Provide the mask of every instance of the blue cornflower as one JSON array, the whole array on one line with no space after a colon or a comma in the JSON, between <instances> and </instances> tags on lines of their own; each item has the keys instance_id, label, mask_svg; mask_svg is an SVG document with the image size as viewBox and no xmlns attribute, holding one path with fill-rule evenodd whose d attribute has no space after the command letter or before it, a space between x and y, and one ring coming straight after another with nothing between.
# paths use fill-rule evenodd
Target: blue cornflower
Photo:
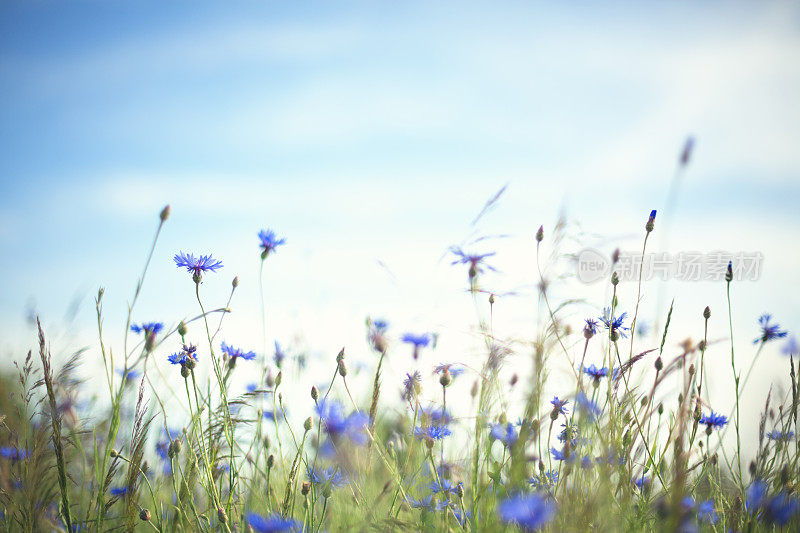
<instances>
[{"instance_id":1,"label":"blue cornflower","mask_svg":"<svg viewBox=\"0 0 800 533\"><path fill-rule=\"evenodd\" d=\"M535 493L528 495L521 495L512 497L501 502L498 506L498 514L503 522L516 524L526 530L538 530L553 519L556 513L557 507L554 501L540 494Z\"/></svg>"},{"instance_id":2,"label":"blue cornflower","mask_svg":"<svg viewBox=\"0 0 800 533\"><path fill-rule=\"evenodd\" d=\"M286 357L286 353L282 348L277 340L273 342L275 347L274 361L278 369L280 369L284 360Z\"/></svg>"},{"instance_id":3,"label":"blue cornflower","mask_svg":"<svg viewBox=\"0 0 800 533\"><path fill-rule=\"evenodd\" d=\"M635 486L640 490L644 490L648 486L649 486L651 482L651 478L644 475L638 478L634 478L632 481Z\"/></svg>"},{"instance_id":4,"label":"blue cornflower","mask_svg":"<svg viewBox=\"0 0 800 533\"><path fill-rule=\"evenodd\" d=\"M782 354L789 356L795 356L800 354L800 346L799 346L796 338L793 334L786 342L782 348Z\"/></svg>"},{"instance_id":5,"label":"blue cornflower","mask_svg":"<svg viewBox=\"0 0 800 533\"><path fill-rule=\"evenodd\" d=\"M588 367L584 366L583 372L591 376L596 380L597 380L608 375L608 368L606 367L598 368L593 364Z\"/></svg>"},{"instance_id":6,"label":"blue cornflower","mask_svg":"<svg viewBox=\"0 0 800 533\"><path fill-rule=\"evenodd\" d=\"M601 414L601 410L595 402L590 399L583 393L579 392L575 399L575 403L581 411L591 419L595 419Z\"/></svg>"},{"instance_id":7,"label":"blue cornflower","mask_svg":"<svg viewBox=\"0 0 800 533\"><path fill-rule=\"evenodd\" d=\"M389 326L389 322L383 319L377 319L372 322L372 324L376 331L382 334L385 333Z\"/></svg>"},{"instance_id":8,"label":"blue cornflower","mask_svg":"<svg viewBox=\"0 0 800 533\"><path fill-rule=\"evenodd\" d=\"M133 381L137 379L142 375L141 371L133 369L129 369L126 376L125 374L125 370L117 368L116 371L120 376L125 376L125 380L128 382Z\"/></svg>"},{"instance_id":9,"label":"blue cornflower","mask_svg":"<svg viewBox=\"0 0 800 533\"><path fill-rule=\"evenodd\" d=\"M698 519L706 522L711 524L715 524L719 518L715 510L713 502L714 501L709 500L702 502L697 505L697 513Z\"/></svg>"},{"instance_id":10,"label":"blue cornflower","mask_svg":"<svg viewBox=\"0 0 800 533\"><path fill-rule=\"evenodd\" d=\"M585 319L584 334L585 338L589 339L594 336L597 332L599 324L596 320L589 318Z\"/></svg>"},{"instance_id":11,"label":"blue cornflower","mask_svg":"<svg viewBox=\"0 0 800 533\"><path fill-rule=\"evenodd\" d=\"M707 433L714 429L723 427L727 422L728 420L726 416L716 413L712 410L709 414L705 415L700 419L699 423L707 426Z\"/></svg>"},{"instance_id":12,"label":"blue cornflower","mask_svg":"<svg viewBox=\"0 0 800 533\"><path fill-rule=\"evenodd\" d=\"M406 500L410 507L416 509L420 509L424 508L431 509L433 496L432 494L418 500L411 497L407 497Z\"/></svg>"},{"instance_id":13,"label":"blue cornflower","mask_svg":"<svg viewBox=\"0 0 800 533\"><path fill-rule=\"evenodd\" d=\"M316 467L314 468L308 468L307 474L310 481L315 484L328 485L333 488L337 488L346 485L348 482L346 475L338 467L334 468L327 468L325 469Z\"/></svg>"},{"instance_id":14,"label":"blue cornflower","mask_svg":"<svg viewBox=\"0 0 800 533\"><path fill-rule=\"evenodd\" d=\"M530 485L535 488L540 489L547 488L551 488L556 486L558 481L558 471L550 470L543 474L537 475L532 476L529 481Z\"/></svg>"},{"instance_id":15,"label":"blue cornflower","mask_svg":"<svg viewBox=\"0 0 800 533\"><path fill-rule=\"evenodd\" d=\"M564 455L563 451L559 450L554 447L551 447L551 455L552 453L554 459L558 461L564 461L568 459L568 457Z\"/></svg>"},{"instance_id":16,"label":"blue cornflower","mask_svg":"<svg viewBox=\"0 0 800 533\"><path fill-rule=\"evenodd\" d=\"M190 360L195 363L198 361L197 352L196 353L197 348L193 345L183 345L181 351L168 356L168 361L172 364L177 364L184 365Z\"/></svg>"},{"instance_id":17,"label":"blue cornflower","mask_svg":"<svg viewBox=\"0 0 800 533\"><path fill-rule=\"evenodd\" d=\"M113 496L124 496L127 492L127 487L112 487L109 492Z\"/></svg>"},{"instance_id":18,"label":"blue cornflower","mask_svg":"<svg viewBox=\"0 0 800 533\"><path fill-rule=\"evenodd\" d=\"M256 355L254 351L245 352L244 350L228 345L224 342L222 342L221 347L222 351L227 354L231 361L233 365L238 357L244 360L250 360L255 359Z\"/></svg>"},{"instance_id":19,"label":"blue cornflower","mask_svg":"<svg viewBox=\"0 0 800 533\"><path fill-rule=\"evenodd\" d=\"M604 316L598 317L610 334L613 341L614 334L618 333L621 338L625 338L628 336L625 332L629 330L629 327L624 326L624 321L627 316L627 312L623 312L621 315L612 317L612 312L611 308L604 308L603 315Z\"/></svg>"},{"instance_id":20,"label":"blue cornflower","mask_svg":"<svg viewBox=\"0 0 800 533\"><path fill-rule=\"evenodd\" d=\"M579 428L577 424L573 424L563 423L562 426L564 428L557 437L559 441L563 443L569 441L572 448L577 447L577 440L579 432Z\"/></svg>"},{"instance_id":21,"label":"blue cornflower","mask_svg":"<svg viewBox=\"0 0 800 533\"><path fill-rule=\"evenodd\" d=\"M432 425L434 426L422 427L415 427L414 434L417 439L427 439L440 440L447 436L451 435L451 431L446 426L440 425Z\"/></svg>"},{"instance_id":22,"label":"blue cornflower","mask_svg":"<svg viewBox=\"0 0 800 533\"><path fill-rule=\"evenodd\" d=\"M441 407L433 406L421 407L421 413L436 425L445 425L451 422L452 418L451 414Z\"/></svg>"},{"instance_id":23,"label":"blue cornflower","mask_svg":"<svg viewBox=\"0 0 800 533\"><path fill-rule=\"evenodd\" d=\"M501 424L493 425L490 432L491 437L502 442L505 447L512 446L518 438L518 435L513 424L509 423L505 425Z\"/></svg>"},{"instance_id":24,"label":"blue cornflower","mask_svg":"<svg viewBox=\"0 0 800 533\"><path fill-rule=\"evenodd\" d=\"M421 390L421 381L422 377L420 371L415 371L412 373L406 373L406 378L403 382L403 386L402 399L409 400L417 396Z\"/></svg>"},{"instance_id":25,"label":"blue cornflower","mask_svg":"<svg viewBox=\"0 0 800 533\"><path fill-rule=\"evenodd\" d=\"M335 440L341 440L345 439L349 440L356 445L361 445L366 444L367 439L364 430L369 421L368 415L356 411L345 417L341 403L335 400L321 400L315 408L317 413L322 421L326 431L331 438Z\"/></svg>"},{"instance_id":26,"label":"blue cornflower","mask_svg":"<svg viewBox=\"0 0 800 533\"><path fill-rule=\"evenodd\" d=\"M11 460L15 461L24 460L29 456L29 451L22 449L18 449L14 447L7 447L3 446L5 447L0 447L0 457Z\"/></svg>"},{"instance_id":27,"label":"blue cornflower","mask_svg":"<svg viewBox=\"0 0 800 533\"><path fill-rule=\"evenodd\" d=\"M428 486L429 490L433 493L437 493L441 492L448 493L455 493L459 484L454 483L448 479L442 478L440 483L435 480L431 482Z\"/></svg>"},{"instance_id":28,"label":"blue cornflower","mask_svg":"<svg viewBox=\"0 0 800 533\"><path fill-rule=\"evenodd\" d=\"M553 405L553 412L556 416L559 415L566 415L568 411L566 407L568 400L560 400L556 395L550 403Z\"/></svg>"},{"instance_id":29,"label":"blue cornflower","mask_svg":"<svg viewBox=\"0 0 800 533\"><path fill-rule=\"evenodd\" d=\"M434 374L441 374L447 369L453 378L454 378L464 373L465 371L465 367L457 363L450 363L446 364L441 364L436 366L434 370Z\"/></svg>"},{"instance_id":30,"label":"blue cornflower","mask_svg":"<svg viewBox=\"0 0 800 533\"><path fill-rule=\"evenodd\" d=\"M179 268L184 267L199 281L201 274L208 271L214 272L223 266L222 262L214 259L211 254L207 255L201 255L197 258L192 254L188 254L181 252L174 256L173 260Z\"/></svg>"},{"instance_id":31,"label":"blue cornflower","mask_svg":"<svg viewBox=\"0 0 800 533\"><path fill-rule=\"evenodd\" d=\"M460 247L451 247L450 251L457 257L450 265L463 264L470 264L469 275L470 277L474 277L479 273L484 273L483 267L495 272L497 270L484 262L486 258L496 255L496 252L494 252L483 254L472 254L464 252Z\"/></svg>"},{"instance_id":32,"label":"blue cornflower","mask_svg":"<svg viewBox=\"0 0 800 533\"><path fill-rule=\"evenodd\" d=\"M783 491L771 497L768 497L768 488L767 484L760 480L755 480L747 490L746 501L746 507L750 513L754 513L760 510L762 511L762 518L768 522L783 527L800 508L800 502L796 499L789 496Z\"/></svg>"},{"instance_id":33,"label":"blue cornflower","mask_svg":"<svg viewBox=\"0 0 800 533\"><path fill-rule=\"evenodd\" d=\"M284 245L286 241L284 238L278 239L273 230L261 230L258 235L260 242L260 246L262 249L262 259L265 259L269 253L275 250L279 245Z\"/></svg>"},{"instance_id":34,"label":"blue cornflower","mask_svg":"<svg viewBox=\"0 0 800 533\"><path fill-rule=\"evenodd\" d=\"M264 516L251 512L246 515L246 522L258 533L291 532L297 532L302 530L302 525L299 521L292 519L286 519L278 514L273 514L268 516Z\"/></svg>"},{"instance_id":35,"label":"blue cornflower","mask_svg":"<svg viewBox=\"0 0 800 533\"><path fill-rule=\"evenodd\" d=\"M471 517L470 511L466 510L462 513L462 510L454 506L450 510L450 511L462 527L466 527L466 523Z\"/></svg>"},{"instance_id":36,"label":"blue cornflower","mask_svg":"<svg viewBox=\"0 0 800 533\"><path fill-rule=\"evenodd\" d=\"M427 333L421 334L421 335L410 333L406 333L401 337L402 342L414 345L413 346L413 357L415 360L418 358L420 349L426 347L428 347L431 341L431 336Z\"/></svg>"},{"instance_id":37,"label":"blue cornflower","mask_svg":"<svg viewBox=\"0 0 800 533\"><path fill-rule=\"evenodd\" d=\"M771 498L764 507L764 517L768 522L776 525L782 527L786 525L795 513L796 514L800 508L800 503L796 498L792 498L783 491Z\"/></svg>"},{"instance_id":38,"label":"blue cornflower","mask_svg":"<svg viewBox=\"0 0 800 533\"><path fill-rule=\"evenodd\" d=\"M146 322L139 325L135 324L130 325L130 330L138 334L143 333L147 336L151 335L155 335L162 331L164 324L160 322Z\"/></svg>"},{"instance_id":39,"label":"blue cornflower","mask_svg":"<svg viewBox=\"0 0 800 533\"><path fill-rule=\"evenodd\" d=\"M788 333L785 331L781 330L779 324L769 324L772 318L770 314L765 313L758 319L761 326L761 336L757 338L752 343L757 344L760 342L766 342L773 339L786 337Z\"/></svg>"},{"instance_id":40,"label":"blue cornflower","mask_svg":"<svg viewBox=\"0 0 800 533\"><path fill-rule=\"evenodd\" d=\"M783 432L776 429L767 434L769 439L777 441L787 441L791 439L794 435L794 431Z\"/></svg>"}]
</instances>

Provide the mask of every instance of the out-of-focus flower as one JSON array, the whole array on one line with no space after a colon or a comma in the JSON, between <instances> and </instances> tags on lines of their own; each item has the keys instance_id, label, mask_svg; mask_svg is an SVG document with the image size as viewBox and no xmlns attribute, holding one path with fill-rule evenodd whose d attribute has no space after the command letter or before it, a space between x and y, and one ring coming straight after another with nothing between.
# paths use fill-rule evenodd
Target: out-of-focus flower
<instances>
[{"instance_id":1,"label":"out-of-focus flower","mask_svg":"<svg viewBox=\"0 0 800 533\"><path fill-rule=\"evenodd\" d=\"M533 531L540 529L554 518L557 508L555 503L549 498L540 494L535 493L528 495L521 495L512 497L501 502L498 506L498 515L503 522L515 524L526 530Z\"/></svg>"},{"instance_id":2,"label":"out-of-focus flower","mask_svg":"<svg viewBox=\"0 0 800 533\"><path fill-rule=\"evenodd\" d=\"M452 433L446 426L440 425L432 425L434 426L420 427L416 427L414 430L415 437L419 439L427 439L440 440Z\"/></svg>"},{"instance_id":3,"label":"out-of-focus flower","mask_svg":"<svg viewBox=\"0 0 800 533\"><path fill-rule=\"evenodd\" d=\"M266 258L267 255L275 250L279 246L284 245L286 241L284 238L278 238L273 230L265 229L260 231L258 235L260 242L260 246L262 250L262 258Z\"/></svg>"},{"instance_id":4,"label":"out-of-focus flower","mask_svg":"<svg viewBox=\"0 0 800 533\"><path fill-rule=\"evenodd\" d=\"M160 322L146 322L138 325L133 323L130 327L130 330L138 334L144 333L146 337L150 335L155 335L161 332L164 326L164 324Z\"/></svg>"},{"instance_id":5,"label":"out-of-focus flower","mask_svg":"<svg viewBox=\"0 0 800 533\"><path fill-rule=\"evenodd\" d=\"M776 324L771 324L772 315L764 313L759 319L759 323L761 327L761 335L753 341L754 344L763 343L778 338L786 337L788 333L787 331L781 330L780 325Z\"/></svg>"},{"instance_id":6,"label":"out-of-focus flower","mask_svg":"<svg viewBox=\"0 0 800 533\"><path fill-rule=\"evenodd\" d=\"M518 438L518 434L513 424L509 423L505 425L501 424L492 425L490 433L491 437L503 443L505 447L512 446Z\"/></svg>"},{"instance_id":7,"label":"out-of-focus flower","mask_svg":"<svg viewBox=\"0 0 800 533\"><path fill-rule=\"evenodd\" d=\"M246 522L258 533L291 532L298 532L302 530L302 524L296 520L292 519L286 519L278 514L264 516L251 512L246 515Z\"/></svg>"},{"instance_id":8,"label":"out-of-focus flower","mask_svg":"<svg viewBox=\"0 0 800 533\"><path fill-rule=\"evenodd\" d=\"M612 337L613 338L615 332L622 338L626 338L627 336L626 332L629 331L629 327L623 325L628 313L624 312L621 315L612 317L612 312L611 308L605 308L602 316L598 317L604 326L609 332Z\"/></svg>"},{"instance_id":9,"label":"out-of-focus flower","mask_svg":"<svg viewBox=\"0 0 800 533\"><path fill-rule=\"evenodd\" d=\"M235 361L238 357L244 360L252 360L256 357L256 353L252 351L245 352L243 349L237 348L222 342L221 347L222 351L227 354L231 361Z\"/></svg>"}]
</instances>

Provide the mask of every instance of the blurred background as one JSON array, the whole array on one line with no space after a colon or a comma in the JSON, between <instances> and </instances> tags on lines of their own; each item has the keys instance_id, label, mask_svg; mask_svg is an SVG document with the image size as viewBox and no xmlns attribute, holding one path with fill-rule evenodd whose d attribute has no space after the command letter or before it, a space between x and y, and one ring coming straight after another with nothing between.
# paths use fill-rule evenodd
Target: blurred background
<instances>
[{"instance_id":1,"label":"blurred background","mask_svg":"<svg viewBox=\"0 0 800 533\"><path fill-rule=\"evenodd\" d=\"M544 224L543 262L553 250L553 228L560 215L567 221L563 250L639 251L649 210L660 210L649 250L760 252L764 259L759 279L734 285L735 342L744 368L753 357L758 315L770 311L785 330L795 331L800 321L798 277L800 218L800 6L796 2L582 3L377 3L3 2L0 8L0 270L0 353L7 368L37 344L30 317L40 315L55 354L88 346L83 373L100 376L93 297L105 286L105 342L119 348L127 310L162 208L169 203L173 211L159 241L133 321L176 322L199 313L190 276L172 264L175 252L213 253L225 268L206 276L201 291L208 307L224 306L234 275L241 279L220 339L264 354L258 291L258 229L270 227L288 242L267 259L264 271L268 347L277 339L290 354L306 356L309 381L327 380L340 347L370 369L376 363L365 341L365 317L388 319L393 342L387 379L396 384L413 366L409 347L396 340L406 331L439 333L437 349L423 353L424 370L440 360L479 366L485 347L476 332L477 316L489 312L485 299L474 305L467 291L467 266L452 266L448 248L458 244L478 252L497 252L480 286L499 295L492 318L496 336L517 341L506 370L524 373L530 366L530 343L545 322L537 295L535 231ZM711 306L711 391L727 413L731 381L724 281L645 283L639 321L653 325L675 299L675 310L666 349L671 358L684 338L702 339L702 309ZM575 266L564 260L551 270L553 299L584 298L563 315L575 330L609 303L608 283L555 282L556 273L574 275ZM788 365L781 342L768 343L758 363L749 414L755 415L770 384L786 392ZM632 313L637 293L634 282L620 285L620 308ZM679 156L689 136L696 140L691 159L680 173ZM636 351L654 347L660 339L652 332L636 340ZM505 191L476 222L484 204L505 186ZM198 344L204 338L197 328L189 334Z\"/></svg>"}]
</instances>

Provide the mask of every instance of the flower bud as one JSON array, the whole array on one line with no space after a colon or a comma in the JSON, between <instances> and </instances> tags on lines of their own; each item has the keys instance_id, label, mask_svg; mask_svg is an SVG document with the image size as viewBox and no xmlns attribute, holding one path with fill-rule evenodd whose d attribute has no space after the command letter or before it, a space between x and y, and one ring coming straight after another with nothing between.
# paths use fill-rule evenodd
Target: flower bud
<instances>
[{"instance_id":1,"label":"flower bud","mask_svg":"<svg viewBox=\"0 0 800 533\"><path fill-rule=\"evenodd\" d=\"M276 377L275 376L274 384L275 388L279 387L282 381L282 371L279 371Z\"/></svg>"},{"instance_id":2,"label":"flower bud","mask_svg":"<svg viewBox=\"0 0 800 533\"><path fill-rule=\"evenodd\" d=\"M540 226L536 233L536 239L537 243L538 243L542 242L543 238L543 226Z\"/></svg>"},{"instance_id":3,"label":"flower bud","mask_svg":"<svg viewBox=\"0 0 800 533\"><path fill-rule=\"evenodd\" d=\"M732 261L729 261L727 268L726 274L725 276L726 282L730 283L731 282L733 278Z\"/></svg>"},{"instance_id":4,"label":"flower bud","mask_svg":"<svg viewBox=\"0 0 800 533\"><path fill-rule=\"evenodd\" d=\"M703 312L703 317L707 320L710 318L711 314L710 307L708 306L706 306Z\"/></svg>"},{"instance_id":5,"label":"flower bud","mask_svg":"<svg viewBox=\"0 0 800 533\"><path fill-rule=\"evenodd\" d=\"M464 494L464 491L463 484L459 482L456 488L456 494L459 498L463 498Z\"/></svg>"},{"instance_id":6,"label":"flower bud","mask_svg":"<svg viewBox=\"0 0 800 533\"><path fill-rule=\"evenodd\" d=\"M164 207L160 213L160 220L163 222L167 220L169 218L171 211L170 205L169 204Z\"/></svg>"},{"instance_id":7,"label":"flower bud","mask_svg":"<svg viewBox=\"0 0 800 533\"><path fill-rule=\"evenodd\" d=\"M663 361L661 357L662 356L658 356L654 364L655 368L659 373L663 368Z\"/></svg>"},{"instance_id":8,"label":"flower bud","mask_svg":"<svg viewBox=\"0 0 800 533\"><path fill-rule=\"evenodd\" d=\"M119 452L115 449L112 448L110 452L110 457L112 458L116 458L119 454Z\"/></svg>"},{"instance_id":9,"label":"flower bud","mask_svg":"<svg viewBox=\"0 0 800 533\"><path fill-rule=\"evenodd\" d=\"M270 454L267 459L267 466L268 468L272 468L274 464L275 458L273 454Z\"/></svg>"},{"instance_id":10,"label":"flower bud","mask_svg":"<svg viewBox=\"0 0 800 533\"><path fill-rule=\"evenodd\" d=\"M338 364L338 372L342 378L346 377L347 373L347 369L346 368L343 360L340 360Z\"/></svg>"},{"instance_id":11,"label":"flower bud","mask_svg":"<svg viewBox=\"0 0 800 533\"><path fill-rule=\"evenodd\" d=\"M612 267L618 263L620 258L621 252L619 248L616 248L612 254L611 258L612 260Z\"/></svg>"},{"instance_id":12,"label":"flower bud","mask_svg":"<svg viewBox=\"0 0 800 533\"><path fill-rule=\"evenodd\" d=\"M650 214L647 222L645 228L647 232L648 233L652 232L654 228L654 223L656 216L657 211L656 210L652 210Z\"/></svg>"},{"instance_id":13,"label":"flower bud","mask_svg":"<svg viewBox=\"0 0 800 533\"><path fill-rule=\"evenodd\" d=\"M311 430L313 426L313 422L310 416L304 422L304 430L307 432Z\"/></svg>"},{"instance_id":14,"label":"flower bud","mask_svg":"<svg viewBox=\"0 0 800 533\"><path fill-rule=\"evenodd\" d=\"M172 458L176 457L180 453L182 445L180 439L175 439L170 442L168 449L168 458Z\"/></svg>"},{"instance_id":15,"label":"flower bud","mask_svg":"<svg viewBox=\"0 0 800 533\"><path fill-rule=\"evenodd\" d=\"M181 321L178 326L177 330L180 336L183 337L187 334L187 328L186 324L182 321Z\"/></svg>"},{"instance_id":16,"label":"flower bud","mask_svg":"<svg viewBox=\"0 0 800 533\"><path fill-rule=\"evenodd\" d=\"M489 299L490 306L491 304L492 306L495 302L495 298L494 294L490 294Z\"/></svg>"},{"instance_id":17,"label":"flower bud","mask_svg":"<svg viewBox=\"0 0 800 533\"><path fill-rule=\"evenodd\" d=\"M265 435L262 442L265 449L268 450L270 447L271 443L268 435Z\"/></svg>"},{"instance_id":18,"label":"flower bud","mask_svg":"<svg viewBox=\"0 0 800 533\"><path fill-rule=\"evenodd\" d=\"M238 287L239 285L239 280L238 276L235 276L232 281L232 286L234 289Z\"/></svg>"},{"instance_id":19,"label":"flower bud","mask_svg":"<svg viewBox=\"0 0 800 533\"><path fill-rule=\"evenodd\" d=\"M316 386L312 386L311 391L311 397L314 402L317 402L319 397L319 392Z\"/></svg>"},{"instance_id":20,"label":"flower bud","mask_svg":"<svg viewBox=\"0 0 800 533\"><path fill-rule=\"evenodd\" d=\"M689 376L693 376L695 373L695 366L694 364L690 364L689 371Z\"/></svg>"},{"instance_id":21,"label":"flower bud","mask_svg":"<svg viewBox=\"0 0 800 533\"><path fill-rule=\"evenodd\" d=\"M345 351L344 347L343 347L338 354L336 358L337 363L342 361L343 360L345 355Z\"/></svg>"},{"instance_id":22,"label":"flower bud","mask_svg":"<svg viewBox=\"0 0 800 533\"><path fill-rule=\"evenodd\" d=\"M664 410L663 405L663 403L659 403L657 410L658 414L661 415L662 415Z\"/></svg>"},{"instance_id":23,"label":"flower bud","mask_svg":"<svg viewBox=\"0 0 800 533\"><path fill-rule=\"evenodd\" d=\"M189 377L191 373L190 369L185 365L181 365L180 373L183 378L185 379Z\"/></svg>"},{"instance_id":24,"label":"flower bud","mask_svg":"<svg viewBox=\"0 0 800 533\"><path fill-rule=\"evenodd\" d=\"M98 302L101 300L104 294L104 288L102 287L101 286L98 290L98 294L97 298Z\"/></svg>"},{"instance_id":25,"label":"flower bud","mask_svg":"<svg viewBox=\"0 0 800 533\"><path fill-rule=\"evenodd\" d=\"M612 273L611 280L612 285L617 286L619 283L619 277L616 271L615 271Z\"/></svg>"},{"instance_id":26,"label":"flower bud","mask_svg":"<svg viewBox=\"0 0 800 533\"><path fill-rule=\"evenodd\" d=\"M301 494L304 496L308 495L311 489L311 484L309 481L305 481L302 483L301 490Z\"/></svg>"},{"instance_id":27,"label":"flower bud","mask_svg":"<svg viewBox=\"0 0 800 533\"><path fill-rule=\"evenodd\" d=\"M517 384L519 378L517 373L513 374L509 382L509 384L512 388L513 387Z\"/></svg>"},{"instance_id":28,"label":"flower bud","mask_svg":"<svg viewBox=\"0 0 800 533\"><path fill-rule=\"evenodd\" d=\"M445 367L441 374L439 381L442 386L442 387L446 387L450 385L452 382L452 377L449 368Z\"/></svg>"},{"instance_id":29,"label":"flower bud","mask_svg":"<svg viewBox=\"0 0 800 533\"><path fill-rule=\"evenodd\" d=\"M140 520L146 522L151 520L151 514L149 510L145 508L144 508L140 511L139 516Z\"/></svg>"}]
</instances>

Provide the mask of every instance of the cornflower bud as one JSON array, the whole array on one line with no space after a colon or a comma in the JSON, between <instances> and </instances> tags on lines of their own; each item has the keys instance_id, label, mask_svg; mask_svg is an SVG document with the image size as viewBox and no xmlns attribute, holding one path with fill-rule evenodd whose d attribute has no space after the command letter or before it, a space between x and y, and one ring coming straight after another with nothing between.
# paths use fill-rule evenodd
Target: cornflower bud
<instances>
[{"instance_id":1,"label":"cornflower bud","mask_svg":"<svg viewBox=\"0 0 800 533\"><path fill-rule=\"evenodd\" d=\"M611 278L611 282L613 286L617 286L619 283L619 277L616 271L615 270L612 274Z\"/></svg>"},{"instance_id":2,"label":"cornflower bud","mask_svg":"<svg viewBox=\"0 0 800 533\"><path fill-rule=\"evenodd\" d=\"M187 333L187 328L186 324L182 321L181 321L178 326L177 331L181 337L184 337Z\"/></svg>"},{"instance_id":3,"label":"cornflower bud","mask_svg":"<svg viewBox=\"0 0 800 533\"><path fill-rule=\"evenodd\" d=\"M649 233L653 231L654 227L654 223L656 216L656 210L652 210L650 214L647 222L645 228L647 233Z\"/></svg>"},{"instance_id":4,"label":"cornflower bud","mask_svg":"<svg viewBox=\"0 0 800 533\"><path fill-rule=\"evenodd\" d=\"M232 286L234 289L238 287L239 283L239 279L238 276L235 276L232 281Z\"/></svg>"},{"instance_id":5,"label":"cornflower bud","mask_svg":"<svg viewBox=\"0 0 800 533\"><path fill-rule=\"evenodd\" d=\"M267 459L267 466L268 468L272 468L274 464L275 459L273 454L270 454Z\"/></svg>"},{"instance_id":6,"label":"cornflower bud","mask_svg":"<svg viewBox=\"0 0 800 533\"><path fill-rule=\"evenodd\" d=\"M117 450L112 448L110 452L110 457L112 458L116 458L119 454Z\"/></svg>"},{"instance_id":7,"label":"cornflower bud","mask_svg":"<svg viewBox=\"0 0 800 533\"><path fill-rule=\"evenodd\" d=\"M144 508L140 511L139 516L140 520L146 522L151 520L151 514L149 510L145 508Z\"/></svg>"},{"instance_id":8,"label":"cornflower bud","mask_svg":"<svg viewBox=\"0 0 800 533\"><path fill-rule=\"evenodd\" d=\"M308 481L304 481L302 484L301 490L301 494L304 496L308 495L310 491L311 487L311 483Z\"/></svg>"},{"instance_id":9,"label":"cornflower bud","mask_svg":"<svg viewBox=\"0 0 800 533\"><path fill-rule=\"evenodd\" d=\"M725 277L726 282L730 283L731 282L733 278L732 261L729 261Z\"/></svg>"},{"instance_id":10,"label":"cornflower bud","mask_svg":"<svg viewBox=\"0 0 800 533\"><path fill-rule=\"evenodd\" d=\"M313 401L317 402L319 397L319 392L316 386L312 386L311 391L311 397Z\"/></svg>"},{"instance_id":11,"label":"cornflower bud","mask_svg":"<svg viewBox=\"0 0 800 533\"><path fill-rule=\"evenodd\" d=\"M169 204L164 207L160 213L160 220L163 222L167 220L169 218L171 211L170 205Z\"/></svg>"},{"instance_id":12,"label":"cornflower bud","mask_svg":"<svg viewBox=\"0 0 800 533\"><path fill-rule=\"evenodd\" d=\"M344 358L345 353L345 349L343 347L338 354L336 358L337 363L341 362Z\"/></svg>"},{"instance_id":13,"label":"cornflower bud","mask_svg":"<svg viewBox=\"0 0 800 533\"><path fill-rule=\"evenodd\" d=\"M347 373L347 369L346 368L343 360L340 360L338 364L338 372L342 378L346 377Z\"/></svg>"},{"instance_id":14,"label":"cornflower bud","mask_svg":"<svg viewBox=\"0 0 800 533\"><path fill-rule=\"evenodd\" d=\"M536 239L537 243L542 242L543 238L543 226L540 226L536 233Z\"/></svg>"},{"instance_id":15,"label":"cornflower bud","mask_svg":"<svg viewBox=\"0 0 800 533\"><path fill-rule=\"evenodd\" d=\"M305 431L307 432L311 430L313 426L313 422L310 416L304 422L303 426Z\"/></svg>"},{"instance_id":16,"label":"cornflower bud","mask_svg":"<svg viewBox=\"0 0 800 533\"><path fill-rule=\"evenodd\" d=\"M274 384L275 388L279 387L282 381L282 371L279 371L276 377L275 376Z\"/></svg>"},{"instance_id":17,"label":"cornflower bud","mask_svg":"<svg viewBox=\"0 0 800 533\"><path fill-rule=\"evenodd\" d=\"M708 306L706 306L703 312L703 317L707 320L710 318L711 314L710 307Z\"/></svg>"},{"instance_id":18,"label":"cornflower bud","mask_svg":"<svg viewBox=\"0 0 800 533\"><path fill-rule=\"evenodd\" d=\"M616 248L612 254L611 258L612 260L612 267L618 263L620 258L621 253L619 248Z\"/></svg>"},{"instance_id":19,"label":"cornflower bud","mask_svg":"<svg viewBox=\"0 0 800 533\"><path fill-rule=\"evenodd\" d=\"M493 293L489 295L489 301L490 305L493 305L495 302L495 297Z\"/></svg>"},{"instance_id":20,"label":"cornflower bud","mask_svg":"<svg viewBox=\"0 0 800 533\"><path fill-rule=\"evenodd\" d=\"M695 373L695 368L694 364L690 364L689 371L689 376L693 376Z\"/></svg>"},{"instance_id":21,"label":"cornflower bud","mask_svg":"<svg viewBox=\"0 0 800 533\"><path fill-rule=\"evenodd\" d=\"M452 377L450 373L449 368L445 367L441 374L439 381L442 386L442 387L446 387L450 385L452 382Z\"/></svg>"}]
</instances>

